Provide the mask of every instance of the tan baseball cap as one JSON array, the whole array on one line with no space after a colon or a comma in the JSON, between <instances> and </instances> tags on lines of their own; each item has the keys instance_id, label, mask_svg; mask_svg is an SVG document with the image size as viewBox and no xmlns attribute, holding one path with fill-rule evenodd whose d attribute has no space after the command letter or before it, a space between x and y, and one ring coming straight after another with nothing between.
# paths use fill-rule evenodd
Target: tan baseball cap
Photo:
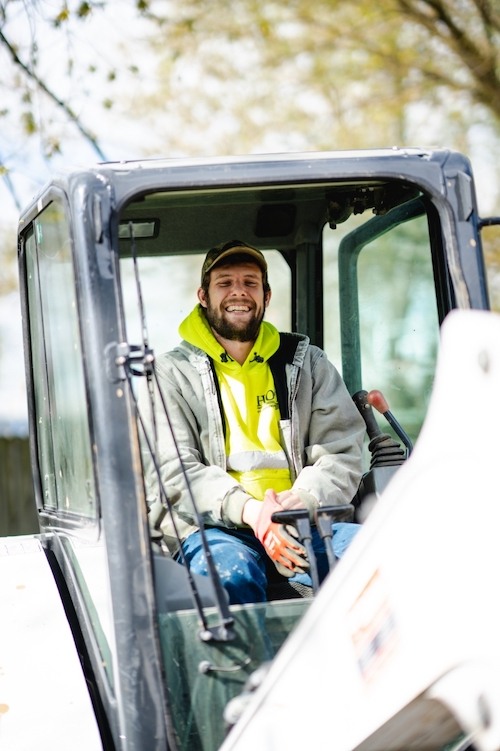
<instances>
[{"instance_id":1,"label":"tan baseball cap","mask_svg":"<svg viewBox=\"0 0 500 751\"><path fill-rule=\"evenodd\" d=\"M264 273L267 273L267 263L264 256L261 251L239 240L232 240L221 244L209 250L206 256L202 267L201 276L202 283L207 273L211 271L213 267L221 261L233 255L242 254L248 256L257 263Z\"/></svg>"}]
</instances>

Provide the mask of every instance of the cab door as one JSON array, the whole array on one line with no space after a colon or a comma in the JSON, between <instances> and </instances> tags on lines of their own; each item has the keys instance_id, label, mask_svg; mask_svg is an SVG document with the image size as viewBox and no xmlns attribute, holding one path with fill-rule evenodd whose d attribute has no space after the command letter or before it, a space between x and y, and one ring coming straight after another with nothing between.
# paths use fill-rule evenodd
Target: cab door
<instances>
[{"instance_id":1,"label":"cab door","mask_svg":"<svg viewBox=\"0 0 500 751\"><path fill-rule=\"evenodd\" d=\"M380 390L386 398L390 408L415 442L424 420L433 384L439 340L439 327L445 315L454 305L445 270L443 247L437 248L433 227L437 221L434 210L421 197L410 203L364 222L337 237L327 228L324 233L325 275L331 288L338 290L339 307L325 309L325 333L326 347L341 364L343 376L351 395L361 390ZM390 426L382 420L383 429L391 432Z\"/></svg>"},{"instance_id":2,"label":"cab door","mask_svg":"<svg viewBox=\"0 0 500 751\"><path fill-rule=\"evenodd\" d=\"M165 716L157 646L156 623L146 519L146 507L134 469L135 425L131 417L132 410L115 372L118 334L118 314L109 238L101 228L109 223L105 201L98 200L98 193L84 176L77 190L52 185L22 221L19 248L29 408L31 453L43 548L53 570L81 658L104 749L158 748L158 737L166 748Z\"/></svg>"}]
</instances>

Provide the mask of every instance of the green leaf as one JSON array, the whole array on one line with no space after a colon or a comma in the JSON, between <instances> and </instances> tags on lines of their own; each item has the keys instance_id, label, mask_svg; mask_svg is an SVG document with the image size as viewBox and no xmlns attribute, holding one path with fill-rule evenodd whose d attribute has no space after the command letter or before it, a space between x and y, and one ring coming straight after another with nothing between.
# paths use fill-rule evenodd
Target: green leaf
<instances>
[{"instance_id":1,"label":"green leaf","mask_svg":"<svg viewBox=\"0 0 500 751\"><path fill-rule=\"evenodd\" d=\"M21 119L23 124L24 130L28 135L32 135L37 132L38 128L34 117L32 112L25 112L21 114Z\"/></svg>"},{"instance_id":2,"label":"green leaf","mask_svg":"<svg viewBox=\"0 0 500 751\"><path fill-rule=\"evenodd\" d=\"M92 7L89 2L81 2L77 9L76 13L79 18L84 18L91 14L92 10Z\"/></svg>"},{"instance_id":3,"label":"green leaf","mask_svg":"<svg viewBox=\"0 0 500 751\"><path fill-rule=\"evenodd\" d=\"M54 20L54 24L56 27L60 26L64 22L68 21L70 14L69 8L65 5L57 15Z\"/></svg>"}]
</instances>

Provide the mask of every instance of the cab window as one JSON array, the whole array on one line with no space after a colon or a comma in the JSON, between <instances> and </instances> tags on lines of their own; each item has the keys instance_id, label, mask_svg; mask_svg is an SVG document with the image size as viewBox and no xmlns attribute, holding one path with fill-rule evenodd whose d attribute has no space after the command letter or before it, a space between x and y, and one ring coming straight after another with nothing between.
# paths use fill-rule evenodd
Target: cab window
<instances>
[{"instance_id":1,"label":"cab window","mask_svg":"<svg viewBox=\"0 0 500 751\"><path fill-rule=\"evenodd\" d=\"M76 306L74 269L70 249L71 239L62 201L54 200L34 220L25 239L33 378L33 393L37 434L37 449L44 509L89 518L96 518L96 500L90 444L87 402L84 383L83 362Z\"/></svg>"},{"instance_id":2,"label":"cab window","mask_svg":"<svg viewBox=\"0 0 500 751\"><path fill-rule=\"evenodd\" d=\"M396 221L381 232L375 228L371 232L366 222L359 218L356 227L325 228L324 236L325 303L324 307L325 347L331 359L342 367L343 375L350 391L379 389L384 394L391 410L413 439L417 437L424 419L433 383L438 347L439 325L431 247L427 217L424 211L403 221ZM338 298L338 305L330 304Z\"/></svg>"}]
</instances>

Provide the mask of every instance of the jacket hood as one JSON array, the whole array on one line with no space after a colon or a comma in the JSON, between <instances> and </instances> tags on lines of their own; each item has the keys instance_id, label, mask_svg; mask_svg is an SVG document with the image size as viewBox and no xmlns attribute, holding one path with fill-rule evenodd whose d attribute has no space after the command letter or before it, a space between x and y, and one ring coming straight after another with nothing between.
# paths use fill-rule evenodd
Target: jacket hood
<instances>
[{"instance_id":1,"label":"jacket hood","mask_svg":"<svg viewBox=\"0 0 500 751\"><path fill-rule=\"evenodd\" d=\"M202 306L198 303L195 307L179 326L179 335L190 344L202 350L218 364L239 365L232 360L214 336L203 312ZM257 339L243 367L248 364L265 362L275 353L279 346L280 338L278 330L270 322L262 321Z\"/></svg>"}]
</instances>

